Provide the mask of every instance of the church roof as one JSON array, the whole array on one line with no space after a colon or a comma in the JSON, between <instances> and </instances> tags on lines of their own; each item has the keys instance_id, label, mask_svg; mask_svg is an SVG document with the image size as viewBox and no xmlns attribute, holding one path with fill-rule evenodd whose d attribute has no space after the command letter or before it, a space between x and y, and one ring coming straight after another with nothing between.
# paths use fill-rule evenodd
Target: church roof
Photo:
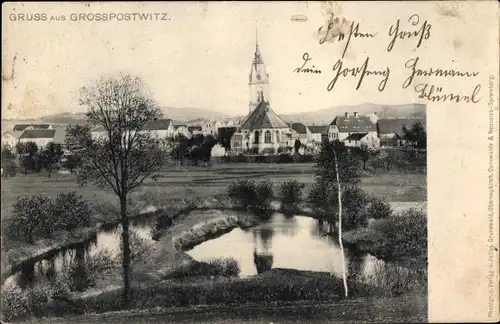
<instances>
[{"instance_id":1,"label":"church roof","mask_svg":"<svg viewBox=\"0 0 500 324\"><path fill-rule=\"evenodd\" d=\"M262 101L249 115L243 122L240 129L251 129L274 128L289 128L287 124L271 109L269 102Z\"/></svg>"}]
</instances>

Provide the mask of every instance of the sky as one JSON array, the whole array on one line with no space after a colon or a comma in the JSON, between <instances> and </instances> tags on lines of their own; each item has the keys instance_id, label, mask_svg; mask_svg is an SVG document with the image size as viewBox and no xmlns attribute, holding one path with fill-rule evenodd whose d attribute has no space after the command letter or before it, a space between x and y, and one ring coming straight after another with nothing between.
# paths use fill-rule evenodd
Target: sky
<instances>
[{"instance_id":1,"label":"sky","mask_svg":"<svg viewBox=\"0 0 500 324\"><path fill-rule=\"evenodd\" d=\"M419 55L422 68L436 67L472 70L482 69L489 54L483 50L489 40L484 29L478 27L485 21L466 19L471 4L458 4L378 2L355 3L258 2L178 3L90 3L9 4L2 7L3 21L2 94L2 111L4 118L32 118L60 112L81 112L85 108L78 106L78 89L102 75L124 72L140 76L145 80L160 106L204 108L232 115L247 113L249 100L248 76L255 49L257 27L260 49L270 77L270 104L277 113L296 113L343 105L353 105L365 102L392 104L419 102L416 93L400 87L410 71L403 66L408 59ZM379 34L373 39L352 38L343 61L343 66L358 67L369 57L369 69L391 69L388 83L383 93L376 90L381 77L367 76L359 90L355 90L358 78L340 78L332 92L326 89L334 75L332 68L343 52L345 41L320 44L314 32L324 24L330 11L350 21L360 22L360 31ZM417 39L397 41L390 54L386 49L390 39L388 28L400 18L402 26L411 28L407 21L412 13L418 13L422 22L427 19L432 26L431 37L415 50ZM70 13L168 13L168 21L122 21L106 22L70 21ZM46 13L49 17L65 15L66 21L12 21L12 13ZM305 51L312 59L309 63L322 70L322 74L297 74L292 71L302 65ZM477 16L492 19L487 10L476 6ZM300 14L307 16L307 22L292 21L291 16ZM419 82L427 82L427 78L421 77Z\"/></svg>"}]
</instances>

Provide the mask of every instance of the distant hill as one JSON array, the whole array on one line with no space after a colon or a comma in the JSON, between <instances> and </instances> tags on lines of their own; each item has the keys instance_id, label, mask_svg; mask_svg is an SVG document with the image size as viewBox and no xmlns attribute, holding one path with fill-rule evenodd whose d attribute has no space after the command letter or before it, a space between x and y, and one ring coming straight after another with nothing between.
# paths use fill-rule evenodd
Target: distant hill
<instances>
[{"instance_id":1,"label":"distant hill","mask_svg":"<svg viewBox=\"0 0 500 324\"><path fill-rule=\"evenodd\" d=\"M312 124L323 125L329 124L337 115L341 115L346 112L364 114L377 113L379 118L414 118L416 117L425 118L426 114L426 105L418 104L384 105L382 104L365 103L351 106L340 106L294 114L279 114L286 122L301 122L308 125ZM201 125L205 122L213 119L220 120L234 120L243 119L245 116L231 116L226 114L199 108L186 108L160 107L163 112L165 118L173 119L174 124L180 124L189 126L196 125ZM85 119L84 113L72 113L66 112L58 114L45 116L36 120L8 121L8 124L24 123L75 124L84 123ZM2 120L2 125L7 121Z\"/></svg>"},{"instance_id":2,"label":"distant hill","mask_svg":"<svg viewBox=\"0 0 500 324\"><path fill-rule=\"evenodd\" d=\"M177 123L185 123L188 121L193 120L193 118L201 120L209 120L213 118L218 119L224 119L231 118L231 116L221 113L199 108L184 108L164 107L160 107L165 118L173 119ZM66 112L64 113L44 116L38 121L50 123L73 124L83 123L85 119L85 113L72 113Z\"/></svg>"},{"instance_id":3,"label":"distant hill","mask_svg":"<svg viewBox=\"0 0 500 324\"><path fill-rule=\"evenodd\" d=\"M297 121L307 124L329 124L337 115L341 115L347 112L351 113L356 112L360 114L368 114L377 113L379 118L399 118L418 117L425 118L426 112L426 105L420 104L383 105L383 104L364 103L364 104L349 106L340 106L324 109L296 114L289 114L279 115L287 122Z\"/></svg>"}]
</instances>

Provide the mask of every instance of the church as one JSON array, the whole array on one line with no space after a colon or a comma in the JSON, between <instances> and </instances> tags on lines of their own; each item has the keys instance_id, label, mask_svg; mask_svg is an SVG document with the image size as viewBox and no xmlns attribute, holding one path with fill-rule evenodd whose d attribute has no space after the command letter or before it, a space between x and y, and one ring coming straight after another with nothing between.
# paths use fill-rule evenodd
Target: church
<instances>
[{"instance_id":1,"label":"church","mask_svg":"<svg viewBox=\"0 0 500 324\"><path fill-rule=\"evenodd\" d=\"M249 92L250 96L249 113L246 118L242 121L238 129L231 138L231 150L234 152L242 152L250 150L256 150L260 153L277 153L278 149L292 146L295 139L292 135L293 132L284 120L279 117L272 109L270 103L270 90L269 77L257 41L256 49L249 76Z\"/></svg>"}]
</instances>

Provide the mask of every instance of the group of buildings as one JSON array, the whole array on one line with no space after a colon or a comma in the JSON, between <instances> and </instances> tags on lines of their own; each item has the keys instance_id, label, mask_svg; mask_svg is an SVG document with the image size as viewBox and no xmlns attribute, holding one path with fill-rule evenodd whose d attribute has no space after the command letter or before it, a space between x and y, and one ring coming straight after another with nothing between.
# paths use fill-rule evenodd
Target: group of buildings
<instances>
[{"instance_id":1,"label":"group of buildings","mask_svg":"<svg viewBox=\"0 0 500 324\"><path fill-rule=\"evenodd\" d=\"M6 145L14 148L18 143L33 142L39 147L45 147L49 142L53 142L56 144L64 144L66 131L66 125L37 124L16 124L11 130L3 130L2 135L2 146Z\"/></svg>"},{"instance_id":2,"label":"group of buildings","mask_svg":"<svg viewBox=\"0 0 500 324\"><path fill-rule=\"evenodd\" d=\"M333 120L322 125L306 125L300 122L286 123L271 107L269 77L257 42L249 76L249 89L250 99L248 115L244 119L226 120L210 120L201 122L196 125L177 125L170 119L157 120L146 125L146 131L153 131L161 138L171 138L180 135L190 137L198 134L220 136L222 132L230 138L230 153L238 153L251 150L261 152L277 152L281 149L293 148L299 139L302 149L318 149L322 141L326 140L333 141L337 140L342 142L347 146L354 147L364 145L375 148L402 145L404 141L402 131L403 125L408 126L423 119L378 119L376 114L364 115L353 112L346 112L342 115L332 116ZM14 146L19 142L33 141L39 146L44 146L49 142L63 144L65 137L65 125L43 125L15 125L12 130L4 131L2 137L2 144ZM92 129L93 136L103 132L103 128Z\"/></svg>"},{"instance_id":3,"label":"group of buildings","mask_svg":"<svg viewBox=\"0 0 500 324\"><path fill-rule=\"evenodd\" d=\"M357 112L347 112L343 115L335 116L329 124L309 126L299 122L287 123L273 111L269 100L270 96L269 77L257 42L249 76L249 91L250 95L249 114L238 126L231 138L231 152L243 152L249 150L257 150L258 152L277 151L281 148L294 147L297 140L301 142L302 147L314 150L318 148L321 142L325 140L333 141L337 140L342 142L347 146L354 147L364 145L375 148L383 146L398 146L404 143L402 129L405 124L408 128L412 124L423 119L378 119L377 114L362 115Z\"/></svg>"}]
</instances>

